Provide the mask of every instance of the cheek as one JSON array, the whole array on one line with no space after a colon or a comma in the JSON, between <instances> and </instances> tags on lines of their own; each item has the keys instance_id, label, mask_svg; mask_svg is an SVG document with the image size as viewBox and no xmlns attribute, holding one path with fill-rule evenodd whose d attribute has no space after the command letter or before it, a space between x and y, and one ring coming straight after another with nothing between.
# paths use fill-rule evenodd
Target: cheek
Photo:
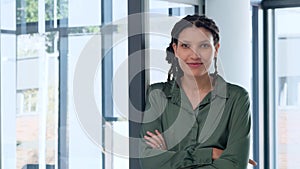
<instances>
[{"instance_id":1,"label":"cheek","mask_svg":"<svg viewBox=\"0 0 300 169\"><path fill-rule=\"evenodd\" d=\"M194 52L190 49L183 49L183 48L179 46L176 51L176 57L180 58L184 60L188 58L191 54L192 53Z\"/></svg>"},{"instance_id":2,"label":"cheek","mask_svg":"<svg viewBox=\"0 0 300 169\"><path fill-rule=\"evenodd\" d=\"M204 62L211 62L215 56L215 50L213 49L209 49L211 50L208 50L202 53L204 54L201 55Z\"/></svg>"},{"instance_id":3,"label":"cheek","mask_svg":"<svg viewBox=\"0 0 300 169\"><path fill-rule=\"evenodd\" d=\"M186 64L184 60L179 57L178 60L179 67L184 71L188 69L189 69L187 64Z\"/></svg>"},{"instance_id":4,"label":"cheek","mask_svg":"<svg viewBox=\"0 0 300 169\"><path fill-rule=\"evenodd\" d=\"M179 57L177 59L180 67L182 68L183 67L185 63L183 59Z\"/></svg>"},{"instance_id":5,"label":"cheek","mask_svg":"<svg viewBox=\"0 0 300 169\"><path fill-rule=\"evenodd\" d=\"M184 54L181 50L177 50L176 55L176 56L179 60L180 58L183 59L184 58Z\"/></svg>"},{"instance_id":6,"label":"cheek","mask_svg":"<svg viewBox=\"0 0 300 169\"><path fill-rule=\"evenodd\" d=\"M210 57L206 59L205 58L204 63L208 69L212 64L213 62L213 57Z\"/></svg>"},{"instance_id":7,"label":"cheek","mask_svg":"<svg viewBox=\"0 0 300 169\"><path fill-rule=\"evenodd\" d=\"M213 54L209 54L204 56L203 55L202 60L205 62L212 62L212 61L214 57L214 55Z\"/></svg>"}]
</instances>

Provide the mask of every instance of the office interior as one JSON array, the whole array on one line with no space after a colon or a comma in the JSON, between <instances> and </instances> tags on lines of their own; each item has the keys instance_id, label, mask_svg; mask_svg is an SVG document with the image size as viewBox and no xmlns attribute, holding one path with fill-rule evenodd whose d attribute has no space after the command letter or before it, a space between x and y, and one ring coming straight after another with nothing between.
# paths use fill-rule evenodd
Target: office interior
<instances>
[{"instance_id":1,"label":"office interior","mask_svg":"<svg viewBox=\"0 0 300 169\"><path fill-rule=\"evenodd\" d=\"M250 93L252 120L250 158L258 162L257 166L248 165L248 169L300 169L298 154L300 150L300 135L298 130L300 118L300 73L298 65L300 60L297 50L300 43L300 1L294 0L133 0L15 0L0 0L0 85L1 89L0 140L0 169L81 169L85 168L96 169L140 169L139 163L133 152L136 145L131 142L138 134L141 112L144 108L147 85L167 80L169 66L165 60L165 49L169 45L172 26L181 18L189 14L204 14L214 19L219 26L221 38L218 64L219 72L227 81L243 86Z\"/></svg>"}]
</instances>

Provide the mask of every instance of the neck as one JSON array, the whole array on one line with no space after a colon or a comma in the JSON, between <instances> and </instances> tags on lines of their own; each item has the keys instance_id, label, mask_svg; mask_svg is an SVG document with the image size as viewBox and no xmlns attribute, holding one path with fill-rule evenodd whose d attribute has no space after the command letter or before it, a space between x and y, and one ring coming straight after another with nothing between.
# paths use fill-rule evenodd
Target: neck
<instances>
[{"instance_id":1,"label":"neck","mask_svg":"<svg viewBox=\"0 0 300 169\"><path fill-rule=\"evenodd\" d=\"M197 76L198 77L192 76L188 76L184 75L181 79L181 83L182 87L191 91L210 91L212 88L212 84L211 80L212 80L209 75L210 74L203 74L205 75Z\"/></svg>"}]
</instances>

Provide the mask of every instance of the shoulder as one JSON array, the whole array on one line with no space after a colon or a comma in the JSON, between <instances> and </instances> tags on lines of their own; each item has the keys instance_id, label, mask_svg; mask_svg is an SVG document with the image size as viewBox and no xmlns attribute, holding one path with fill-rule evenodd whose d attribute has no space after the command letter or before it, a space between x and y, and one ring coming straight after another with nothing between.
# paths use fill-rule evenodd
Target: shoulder
<instances>
[{"instance_id":1,"label":"shoulder","mask_svg":"<svg viewBox=\"0 0 300 169\"><path fill-rule=\"evenodd\" d=\"M147 90L147 94L148 98L158 99L159 98L166 98L166 94L167 95L170 93L168 92L171 87L170 88L169 82L158 82L160 83L155 83L148 86Z\"/></svg>"},{"instance_id":2,"label":"shoulder","mask_svg":"<svg viewBox=\"0 0 300 169\"><path fill-rule=\"evenodd\" d=\"M247 91L244 87L234 84L228 83L227 87L228 91L228 98L230 101L229 103L238 110L241 110L243 106L249 107L250 105L250 100L249 95Z\"/></svg>"},{"instance_id":3,"label":"shoulder","mask_svg":"<svg viewBox=\"0 0 300 169\"><path fill-rule=\"evenodd\" d=\"M250 104L251 106L249 95L247 90L243 87L239 85L230 83L227 83L228 95L228 106L230 107L232 115L232 121L235 122L236 122L243 119L244 118L248 119L250 116Z\"/></svg>"},{"instance_id":4,"label":"shoulder","mask_svg":"<svg viewBox=\"0 0 300 169\"><path fill-rule=\"evenodd\" d=\"M235 98L243 96L248 96L248 93L246 89L239 85L228 82L225 80L219 75L216 82L216 87L215 89L217 93L218 94L227 98Z\"/></svg>"},{"instance_id":5,"label":"shoulder","mask_svg":"<svg viewBox=\"0 0 300 169\"><path fill-rule=\"evenodd\" d=\"M247 90L243 87L235 84L229 83L227 81L227 87L229 95L232 96L236 97L241 96L247 96L249 95Z\"/></svg>"},{"instance_id":6,"label":"shoulder","mask_svg":"<svg viewBox=\"0 0 300 169\"><path fill-rule=\"evenodd\" d=\"M154 83L149 86L150 89L160 89L171 88L172 85L174 81L169 81L167 82L162 82Z\"/></svg>"},{"instance_id":7,"label":"shoulder","mask_svg":"<svg viewBox=\"0 0 300 169\"><path fill-rule=\"evenodd\" d=\"M165 88L165 87L167 83L168 82L158 82L160 83L155 83L150 85L148 88L148 90L162 89Z\"/></svg>"},{"instance_id":8,"label":"shoulder","mask_svg":"<svg viewBox=\"0 0 300 169\"><path fill-rule=\"evenodd\" d=\"M172 81L168 81L170 82L161 82L152 84L149 86L148 87L147 91L149 92L147 93L154 91L160 92L162 93L166 93L164 94L169 95L170 93L171 87L172 89Z\"/></svg>"}]
</instances>

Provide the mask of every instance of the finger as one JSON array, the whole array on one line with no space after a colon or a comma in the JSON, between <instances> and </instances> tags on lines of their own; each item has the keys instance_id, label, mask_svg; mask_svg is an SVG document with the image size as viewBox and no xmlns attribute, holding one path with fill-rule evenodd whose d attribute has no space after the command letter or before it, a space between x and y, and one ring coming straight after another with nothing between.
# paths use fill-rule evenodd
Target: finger
<instances>
[{"instance_id":1,"label":"finger","mask_svg":"<svg viewBox=\"0 0 300 169\"><path fill-rule=\"evenodd\" d=\"M156 141L156 139L155 141L152 137L146 136L144 136L144 139L147 140L147 141L152 143L153 144L158 145Z\"/></svg>"},{"instance_id":2,"label":"finger","mask_svg":"<svg viewBox=\"0 0 300 169\"><path fill-rule=\"evenodd\" d=\"M151 138L155 140L156 144L158 145L162 144L162 142L157 135L152 133L152 132L147 131L147 133Z\"/></svg>"},{"instance_id":3,"label":"finger","mask_svg":"<svg viewBox=\"0 0 300 169\"><path fill-rule=\"evenodd\" d=\"M151 147L156 149L158 147L156 145L150 142L146 141L146 144L150 146Z\"/></svg>"},{"instance_id":4,"label":"finger","mask_svg":"<svg viewBox=\"0 0 300 169\"><path fill-rule=\"evenodd\" d=\"M224 150L216 148L213 148L212 158L215 160L219 158L222 154Z\"/></svg>"},{"instance_id":5,"label":"finger","mask_svg":"<svg viewBox=\"0 0 300 169\"><path fill-rule=\"evenodd\" d=\"M162 148L162 146L160 146L159 142L158 144L156 140L151 137L147 136L144 136L144 139L148 141L147 142L151 143L153 146L150 147L158 149Z\"/></svg>"},{"instance_id":6,"label":"finger","mask_svg":"<svg viewBox=\"0 0 300 169\"><path fill-rule=\"evenodd\" d=\"M158 131L159 130L154 131L161 136L159 136L157 135L152 133L152 132L147 131L147 134L151 137L147 139L151 140L152 144L155 144L157 147L157 149L161 149L166 150L166 148L164 140L162 136Z\"/></svg>"},{"instance_id":7,"label":"finger","mask_svg":"<svg viewBox=\"0 0 300 169\"><path fill-rule=\"evenodd\" d=\"M165 141L163 137L159 131L157 130L155 130L155 131L157 135L164 147L166 147Z\"/></svg>"},{"instance_id":8,"label":"finger","mask_svg":"<svg viewBox=\"0 0 300 169\"><path fill-rule=\"evenodd\" d=\"M249 158L249 163L254 166L258 165L257 164L254 160L250 159Z\"/></svg>"}]
</instances>

